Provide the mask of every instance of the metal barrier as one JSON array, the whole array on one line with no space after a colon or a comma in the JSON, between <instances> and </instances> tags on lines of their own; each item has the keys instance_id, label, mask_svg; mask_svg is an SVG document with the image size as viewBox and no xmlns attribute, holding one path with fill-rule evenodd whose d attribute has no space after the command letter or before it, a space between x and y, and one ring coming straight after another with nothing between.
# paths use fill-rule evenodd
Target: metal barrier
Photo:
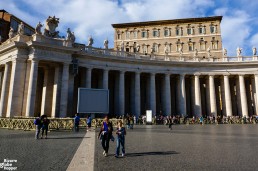
<instances>
[{"instance_id":1,"label":"metal barrier","mask_svg":"<svg viewBox=\"0 0 258 171\"><path fill-rule=\"evenodd\" d=\"M23 130L26 131L31 130L35 130L35 126L34 122L35 118L19 118L16 117L12 118L0 118L0 128L13 129ZM49 129L52 130L58 130L62 129L67 130L72 130L74 127L74 119L72 118L47 118L50 120ZM92 119L92 127L99 127L102 125L103 119L101 119L95 118L97 119ZM81 118L80 121L80 127L82 128L86 128L86 118ZM115 128L116 128L118 119L110 119L110 120Z\"/></svg>"}]
</instances>

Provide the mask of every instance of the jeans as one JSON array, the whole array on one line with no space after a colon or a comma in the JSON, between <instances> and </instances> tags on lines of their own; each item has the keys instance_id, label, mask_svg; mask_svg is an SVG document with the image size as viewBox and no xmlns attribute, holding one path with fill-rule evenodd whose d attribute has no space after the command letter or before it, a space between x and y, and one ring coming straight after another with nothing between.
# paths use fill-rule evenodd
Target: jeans
<instances>
[{"instance_id":1,"label":"jeans","mask_svg":"<svg viewBox=\"0 0 258 171\"><path fill-rule=\"evenodd\" d=\"M79 122L78 124L74 124L74 130L75 132L79 132Z\"/></svg>"},{"instance_id":2,"label":"jeans","mask_svg":"<svg viewBox=\"0 0 258 171\"><path fill-rule=\"evenodd\" d=\"M108 133L105 133L102 138L102 146L105 152L108 153L109 147L109 145L110 137Z\"/></svg>"},{"instance_id":3,"label":"jeans","mask_svg":"<svg viewBox=\"0 0 258 171\"><path fill-rule=\"evenodd\" d=\"M125 151L125 137L123 136L121 136L117 138L116 153L117 156L119 156L120 150L120 143L122 147L122 152L124 155Z\"/></svg>"},{"instance_id":4,"label":"jeans","mask_svg":"<svg viewBox=\"0 0 258 171\"><path fill-rule=\"evenodd\" d=\"M42 129L42 138L44 134L45 131L45 137L47 137L48 127L49 126L43 126Z\"/></svg>"},{"instance_id":5,"label":"jeans","mask_svg":"<svg viewBox=\"0 0 258 171\"><path fill-rule=\"evenodd\" d=\"M39 139L39 137L41 126L40 125L36 125L36 128L35 139Z\"/></svg>"}]
</instances>

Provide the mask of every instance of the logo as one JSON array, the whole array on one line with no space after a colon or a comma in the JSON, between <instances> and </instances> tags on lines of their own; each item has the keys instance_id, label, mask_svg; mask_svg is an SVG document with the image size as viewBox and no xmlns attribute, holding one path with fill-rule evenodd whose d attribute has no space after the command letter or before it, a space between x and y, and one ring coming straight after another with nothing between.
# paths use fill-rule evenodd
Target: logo
<instances>
[{"instance_id":1,"label":"logo","mask_svg":"<svg viewBox=\"0 0 258 171\"><path fill-rule=\"evenodd\" d=\"M6 170L10 171L17 170L17 167L14 166L15 163L17 163L17 160L5 159L4 159L3 163L0 163L0 169Z\"/></svg>"}]
</instances>

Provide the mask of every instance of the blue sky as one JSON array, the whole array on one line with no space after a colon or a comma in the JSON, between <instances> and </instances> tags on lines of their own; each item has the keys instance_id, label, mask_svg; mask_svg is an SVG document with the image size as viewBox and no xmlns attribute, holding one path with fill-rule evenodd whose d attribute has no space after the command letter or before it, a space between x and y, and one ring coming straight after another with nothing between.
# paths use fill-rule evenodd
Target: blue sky
<instances>
[{"instance_id":1,"label":"blue sky","mask_svg":"<svg viewBox=\"0 0 258 171\"><path fill-rule=\"evenodd\" d=\"M219 15L223 16L221 27L222 31L223 46L228 50L228 56L235 56L237 46L243 48L243 55L251 55L251 50L254 45L258 48L258 18L258 0L240 0L236 1L232 0L151 0L0 0L0 8L5 10L13 14L34 27L40 21L44 24L46 17L54 15L60 19L60 23L58 29L64 36L67 28L71 28L71 30L75 32L76 38L76 42L87 44L88 38L91 34L94 40L93 46L102 48L104 39L108 38L110 43L109 47L113 47L113 42L114 32L111 24L115 23L119 23L156 20L165 20L169 19L202 17Z\"/></svg>"}]
</instances>

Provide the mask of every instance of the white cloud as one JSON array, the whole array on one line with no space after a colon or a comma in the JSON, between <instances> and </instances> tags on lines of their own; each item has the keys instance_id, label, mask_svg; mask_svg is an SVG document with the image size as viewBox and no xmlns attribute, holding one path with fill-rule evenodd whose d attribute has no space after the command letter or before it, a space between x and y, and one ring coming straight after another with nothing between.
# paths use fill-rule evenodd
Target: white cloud
<instances>
[{"instance_id":1,"label":"white cloud","mask_svg":"<svg viewBox=\"0 0 258 171\"><path fill-rule=\"evenodd\" d=\"M247 48L249 48L247 42L251 32L251 26L249 25L250 17L245 11L239 10L234 10L226 8L223 8L215 10L215 14L218 15L224 14L221 25L221 29L223 45L228 51L228 55L231 56L236 56L236 48L239 47L243 48L243 55L248 55L249 53Z\"/></svg>"}]
</instances>

